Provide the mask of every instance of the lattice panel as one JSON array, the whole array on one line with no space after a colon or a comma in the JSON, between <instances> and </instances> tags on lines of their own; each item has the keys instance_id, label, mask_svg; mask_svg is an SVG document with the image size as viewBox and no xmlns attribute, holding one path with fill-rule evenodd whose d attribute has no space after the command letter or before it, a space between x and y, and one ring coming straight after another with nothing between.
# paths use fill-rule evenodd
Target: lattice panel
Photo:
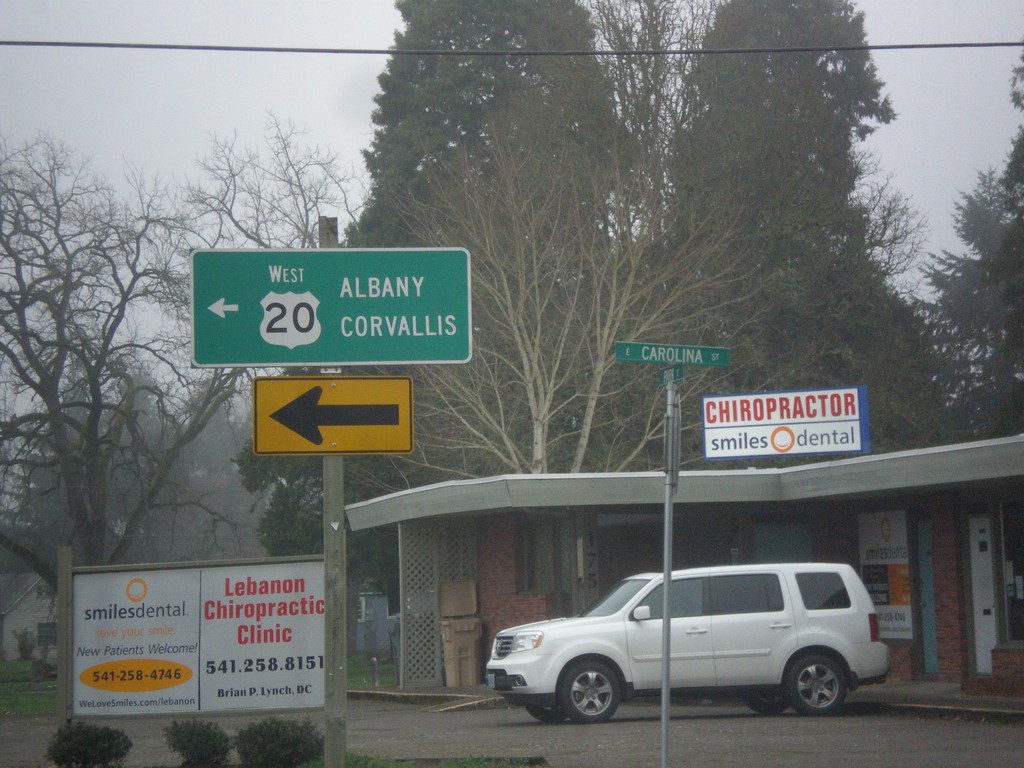
<instances>
[{"instance_id":1,"label":"lattice panel","mask_svg":"<svg viewBox=\"0 0 1024 768\"><path fill-rule=\"evenodd\" d=\"M437 598L438 568L435 537L428 525L403 523L400 527L400 548L401 554L400 573L403 604L401 624L402 636L402 687L415 687L438 686L442 684L442 666Z\"/></svg>"},{"instance_id":2,"label":"lattice panel","mask_svg":"<svg viewBox=\"0 0 1024 768\"><path fill-rule=\"evenodd\" d=\"M438 606L439 580L477 579L476 523L466 523L443 525L424 523L404 523L400 525L402 616L402 685L409 688L439 686L443 684L443 653Z\"/></svg>"},{"instance_id":3,"label":"lattice panel","mask_svg":"<svg viewBox=\"0 0 1024 768\"><path fill-rule=\"evenodd\" d=\"M475 580L477 576L477 558L476 527L474 522L466 522L459 524L449 525L439 530L439 580Z\"/></svg>"}]
</instances>

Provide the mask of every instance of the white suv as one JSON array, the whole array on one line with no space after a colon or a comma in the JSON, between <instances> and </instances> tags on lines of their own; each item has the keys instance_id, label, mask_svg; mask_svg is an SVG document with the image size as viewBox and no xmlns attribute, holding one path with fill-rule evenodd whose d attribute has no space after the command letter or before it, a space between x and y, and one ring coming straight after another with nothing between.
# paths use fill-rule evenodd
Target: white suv
<instances>
[{"instance_id":1,"label":"white suv","mask_svg":"<svg viewBox=\"0 0 1024 768\"><path fill-rule=\"evenodd\" d=\"M790 706L803 715L830 715L840 707L850 689L885 680L890 664L888 647L879 641L877 619L870 596L852 567L842 564L780 564L699 568L672 572L671 689L732 689L755 711L764 714L781 713ZM496 635L487 669L488 685L513 703L524 704L531 715L541 721L600 722L612 717L620 702L637 695L661 691L663 575L647 573L625 579L580 617L539 622L503 630Z\"/></svg>"}]
</instances>

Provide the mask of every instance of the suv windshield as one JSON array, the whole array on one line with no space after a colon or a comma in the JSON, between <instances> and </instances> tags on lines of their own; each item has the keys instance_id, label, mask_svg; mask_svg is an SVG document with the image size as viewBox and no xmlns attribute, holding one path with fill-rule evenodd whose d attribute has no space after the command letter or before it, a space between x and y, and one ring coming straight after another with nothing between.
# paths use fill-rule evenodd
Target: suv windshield
<instances>
[{"instance_id":1,"label":"suv windshield","mask_svg":"<svg viewBox=\"0 0 1024 768\"><path fill-rule=\"evenodd\" d=\"M634 579L625 579L615 586L596 603L580 615L583 616L607 616L617 612L628 602L644 587L651 582L647 579Z\"/></svg>"}]
</instances>

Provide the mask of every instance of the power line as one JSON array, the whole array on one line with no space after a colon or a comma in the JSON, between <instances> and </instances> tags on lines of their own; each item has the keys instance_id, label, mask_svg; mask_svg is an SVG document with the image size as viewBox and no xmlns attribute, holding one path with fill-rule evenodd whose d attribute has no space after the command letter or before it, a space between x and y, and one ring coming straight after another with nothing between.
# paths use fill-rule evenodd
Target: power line
<instances>
[{"instance_id":1,"label":"power line","mask_svg":"<svg viewBox=\"0 0 1024 768\"><path fill-rule=\"evenodd\" d=\"M458 57L560 57L583 56L594 57L672 56L691 55L751 55L775 53L804 53L971 49L1024 47L1024 41L889 44L791 46L787 47L721 48L553 50L485 49L405 49L339 48L181 44L159 43L130 43L65 41L0 40L0 47L61 48L127 50L146 50L207 52L335 55L381 55L435 57L453 56Z\"/></svg>"}]
</instances>

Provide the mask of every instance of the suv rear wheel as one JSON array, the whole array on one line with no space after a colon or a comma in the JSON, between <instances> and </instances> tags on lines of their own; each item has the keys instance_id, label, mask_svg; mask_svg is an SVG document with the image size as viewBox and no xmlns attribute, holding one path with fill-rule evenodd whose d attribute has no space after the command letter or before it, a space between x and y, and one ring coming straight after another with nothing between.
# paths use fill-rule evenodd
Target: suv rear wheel
<instances>
[{"instance_id":1,"label":"suv rear wheel","mask_svg":"<svg viewBox=\"0 0 1024 768\"><path fill-rule=\"evenodd\" d=\"M798 713L805 715L816 716L832 714L842 705L847 693L847 687L845 673L839 664L827 656L815 654L799 657L789 669L784 682L784 696Z\"/></svg>"},{"instance_id":2,"label":"suv rear wheel","mask_svg":"<svg viewBox=\"0 0 1024 768\"><path fill-rule=\"evenodd\" d=\"M558 698L561 710L573 721L579 723L605 722L614 714L621 700L620 686L616 674L603 663L590 660L584 660L571 664L559 683Z\"/></svg>"}]
</instances>

